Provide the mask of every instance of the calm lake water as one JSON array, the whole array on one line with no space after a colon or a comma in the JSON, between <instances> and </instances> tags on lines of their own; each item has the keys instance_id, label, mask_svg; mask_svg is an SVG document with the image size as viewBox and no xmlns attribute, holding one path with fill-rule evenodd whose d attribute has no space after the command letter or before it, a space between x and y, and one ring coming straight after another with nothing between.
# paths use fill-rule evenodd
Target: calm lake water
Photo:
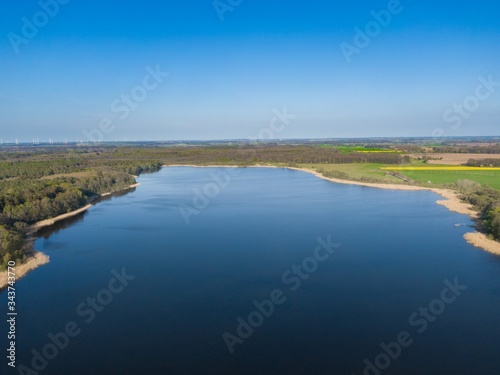
<instances>
[{"instance_id":1,"label":"calm lake water","mask_svg":"<svg viewBox=\"0 0 500 375\"><path fill-rule=\"evenodd\" d=\"M500 374L500 258L469 246L462 237L472 223L467 216L456 214L434 203L440 197L430 192L393 191L330 183L303 172L279 169L176 168L140 177L141 186L134 191L104 200L85 214L44 234L36 243L36 248L48 254L52 261L16 283L18 308L16 345L18 366L32 367L34 352L51 359L35 358L35 365L45 367L39 374L258 374ZM5 354L7 323L2 318L2 350ZM18 374L6 365L7 359L2 355L1 373ZM58 337L61 349L53 346L49 332ZM2 312L7 304L6 292L1 293ZM58 334L68 328L74 337ZM224 186L215 190L214 179ZM196 191L212 196L204 199ZM224 179L231 172L229 184Z\"/></svg>"}]
</instances>

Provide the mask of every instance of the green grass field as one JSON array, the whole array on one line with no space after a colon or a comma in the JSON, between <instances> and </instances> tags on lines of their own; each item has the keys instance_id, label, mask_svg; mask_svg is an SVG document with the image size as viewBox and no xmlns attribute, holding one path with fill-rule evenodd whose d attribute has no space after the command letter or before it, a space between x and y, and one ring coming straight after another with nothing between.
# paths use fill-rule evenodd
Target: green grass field
<instances>
[{"instance_id":1,"label":"green grass field","mask_svg":"<svg viewBox=\"0 0 500 375\"><path fill-rule=\"evenodd\" d=\"M300 167L317 170L317 171L321 169L327 172L335 171L336 172L345 173L348 177L345 179L360 180L373 180L373 182L391 183L395 184L404 183L402 180L395 177L386 175L386 171L379 169L387 165L383 164L373 163L353 163L351 164L301 164Z\"/></svg>"},{"instance_id":2,"label":"green grass field","mask_svg":"<svg viewBox=\"0 0 500 375\"><path fill-rule=\"evenodd\" d=\"M486 170L482 171L474 170L469 171L455 170L399 170L398 173L415 181L428 186L437 186L454 183L464 179L471 180L494 188L500 191L500 171L496 170ZM383 167L391 167L390 165L366 163L353 164L301 164L300 167L318 170L322 169L328 172L335 171L346 175L339 178L363 181L383 182L387 183L404 184L404 181L395 177L386 175L387 170L382 170Z\"/></svg>"},{"instance_id":3,"label":"green grass field","mask_svg":"<svg viewBox=\"0 0 500 375\"><path fill-rule=\"evenodd\" d=\"M500 171L445 171L447 170L439 171L419 171L415 170L413 171L400 171L398 172L416 181L425 183L429 181L433 184L442 184L453 183L459 180L465 179L475 181L481 184L485 184L498 190L500 190Z\"/></svg>"},{"instance_id":4,"label":"green grass field","mask_svg":"<svg viewBox=\"0 0 500 375\"><path fill-rule=\"evenodd\" d=\"M382 167L381 170L400 171L462 171L466 172L475 171L487 172L492 171L500 171L500 167L479 167L447 165L429 165L423 166L417 165L419 166L398 166Z\"/></svg>"}]
</instances>

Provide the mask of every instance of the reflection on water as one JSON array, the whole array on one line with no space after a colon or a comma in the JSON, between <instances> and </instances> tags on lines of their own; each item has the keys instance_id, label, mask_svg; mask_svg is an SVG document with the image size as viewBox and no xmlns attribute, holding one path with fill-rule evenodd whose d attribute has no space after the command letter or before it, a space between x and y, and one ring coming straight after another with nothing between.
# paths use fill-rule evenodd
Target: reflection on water
<instances>
[{"instance_id":1,"label":"reflection on water","mask_svg":"<svg viewBox=\"0 0 500 375\"><path fill-rule=\"evenodd\" d=\"M84 210L84 212L78 214L57 222L50 226L39 229L36 234L36 237L41 238L48 239L52 235L57 233L62 230L72 226L79 222L83 221L88 212ZM126 190L114 193L113 194L97 198L92 203L93 205L97 205L101 203L110 201L116 198L118 198L134 192L137 188L132 188Z\"/></svg>"},{"instance_id":2,"label":"reflection on water","mask_svg":"<svg viewBox=\"0 0 500 375\"><path fill-rule=\"evenodd\" d=\"M72 226L77 223L82 222L87 213L86 211L79 214L65 219L57 222L50 226L39 229L36 234L37 237L42 238L48 239L52 235L57 233L62 230Z\"/></svg>"}]
</instances>

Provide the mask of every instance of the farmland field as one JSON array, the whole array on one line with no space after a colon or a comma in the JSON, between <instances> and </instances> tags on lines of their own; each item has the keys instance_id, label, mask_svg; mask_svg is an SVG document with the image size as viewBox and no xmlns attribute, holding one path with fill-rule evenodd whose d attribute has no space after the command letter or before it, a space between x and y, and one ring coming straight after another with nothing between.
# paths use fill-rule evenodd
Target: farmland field
<instances>
[{"instance_id":1,"label":"farmland field","mask_svg":"<svg viewBox=\"0 0 500 375\"><path fill-rule=\"evenodd\" d=\"M500 168L485 168L473 167L447 166L410 166L406 167L396 166L389 166L384 164L372 163L350 163L348 164L303 164L298 166L302 167L327 172L332 172L342 174L337 177L350 180L380 182L385 183L405 183L400 179L386 174L387 172L394 171L415 181L421 183L426 184L430 181L432 185L441 185L454 183L459 180L466 179L478 182L500 190Z\"/></svg>"},{"instance_id":2,"label":"farmland field","mask_svg":"<svg viewBox=\"0 0 500 375\"><path fill-rule=\"evenodd\" d=\"M454 183L459 180L466 179L490 186L500 191L500 168L487 168L471 167L449 166L434 166L432 167L383 167L382 170L392 170L397 172L416 181L425 183L430 181L433 184L441 184Z\"/></svg>"},{"instance_id":3,"label":"farmland field","mask_svg":"<svg viewBox=\"0 0 500 375\"><path fill-rule=\"evenodd\" d=\"M471 159L479 160L484 159L500 159L500 154L471 154L449 153L430 153L428 154L417 154L409 155L413 158L417 158L430 157L435 158L440 160L429 160L427 164L436 164L457 165L461 165L467 163Z\"/></svg>"},{"instance_id":4,"label":"farmland field","mask_svg":"<svg viewBox=\"0 0 500 375\"><path fill-rule=\"evenodd\" d=\"M392 183L390 184L404 183L401 179L388 175L387 176L387 171L382 170L381 168L386 166L386 164L374 163L348 163L344 164L301 164L300 167L312 169L317 171L334 172L340 173L345 175L337 177L352 180L371 180L375 182Z\"/></svg>"}]
</instances>

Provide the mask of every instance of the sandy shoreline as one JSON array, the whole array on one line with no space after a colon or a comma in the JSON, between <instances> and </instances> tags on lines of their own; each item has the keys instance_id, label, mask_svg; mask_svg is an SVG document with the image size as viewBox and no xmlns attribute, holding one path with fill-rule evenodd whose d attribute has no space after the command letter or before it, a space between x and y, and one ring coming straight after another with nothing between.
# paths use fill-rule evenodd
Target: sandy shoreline
<instances>
[{"instance_id":1,"label":"sandy shoreline","mask_svg":"<svg viewBox=\"0 0 500 375\"><path fill-rule=\"evenodd\" d=\"M464 235L465 240L470 244L476 247L487 251L493 254L500 255L500 243L496 241L490 239L482 233L476 232L469 232Z\"/></svg>"},{"instance_id":2,"label":"sandy shoreline","mask_svg":"<svg viewBox=\"0 0 500 375\"><path fill-rule=\"evenodd\" d=\"M73 211L60 215L56 217L37 222L31 226L30 225L29 234L35 234L39 229L47 227L52 225L62 220L75 216L88 210L93 205L92 202L97 198L95 198L90 200L90 203L85 206ZM140 183L137 183L125 188L120 191L128 190L136 187L140 185ZM108 192L96 197L103 197L109 196L117 192Z\"/></svg>"},{"instance_id":3,"label":"sandy shoreline","mask_svg":"<svg viewBox=\"0 0 500 375\"><path fill-rule=\"evenodd\" d=\"M76 210L60 215L56 217L40 221L30 226L29 232L27 233L31 234L35 234L38 230L52 225L60 221L77 215L88 210L91 206L92 208L92 204L87 204L87 205Z\"/></svg>"},{"instance_id":4,"label":"sandy shoreline","mask_svg":"<svg viewBox=\"0 0 500 375\"><path fill-rule=\"evenodd\" d=\"M453 212L467 215L475 222L479 217L479 213L473 210L473 206L461 200L455 191L449 189L435 188L429 188L416 186L391 184L365 183L361 182L342 180L326 177L313 170L307 169L289 167L289 169L300 170L310 173L316 176L333 182L345 184L351 184L378 188L400 190L426 190L434 192L446 199L436 201L436 203L441 205ZM486 234L475 231L467 233L464 236L465 240L470 244L476 247L496 255L500 255L500 242L489 239Z\"/></svg>"},{"instance_id":5,"label":"sandy shoreline","mask_svg":"<svg viewBox=\"0 0 500 375\"><path fill-rule=\"evenodd\" d=\"M478 219L478 212L473 210L472 205L466 203L460 200L460 199L455 191L449 189L435 188L431 188L416 186L395 184L373 183L369 183L354 181L344 180L326 177L314 170L302 168L288 167L290 169L302 171L313 174L317 177L333 182L342 184L346 184L363 186L377 188L396 190L416 191L421 190L425 190L434 192L446 199L436 201L436 203L444 206L450 210L457 213L469 215L473 219Z\"/></svg>"},{"instance_id":6,"label":"sandy shoreline","mask_svg":"<svg viewBox=\"0 0 500 375\"><path fill-rule=\"evenodd\" d=\"M456 192L450 189L436 188L431 188L408 185L376 183L361 182L327 177L314 170L296 167L261 165L244 166L244 167L255 168L284 168L309 173L319 178L327 180L336 183L354 185L384 189L414 191L423 190L435 192L443 197L443 200L437 200L436 203L445 207L450 211L467 215L473 220L479 219L479 213L473 210L472 205L466 203L460 200ZM464 235L465 240L474 246L494 254L500 255L500 242L489 239L485 234L477 232L471 232ZM204 166L184 165L177 165L165 165L162 167L189 167L206 168L219 167L234 168L238 165L208 165Z\"/></svg>"},{"instance_id":7,"label":"sandy shoreline","mask_svg":"<svg viewBox=\"0 0 500 375\"><path fill-rule=\"evenodd\" d=\"M460 199L455 191L449 189L435 188L429 188L417 186L395 184L373 183L367 183L326 177L313 170L297 168L289 168L296 170L301 170L312 174L320 178L328 180L336 183L357 185L369 187L386 189L397 190L416 191L421 190L431 191L440 195L446 199L436 201L436 203L444 206L450 210L457 213L468 215L475 220L478 216L478 212L473 210L473 206L462 201Z\"/></svg>"},{"instance_id":8,"label":"sandy shoreline","mask_svg":"<svg viewBox=\"0 0 500 375\"><path fill-rule=\"evenodd\" d=\"M35 236L37 231L43 228L48 227L58 222L85 212L93 205L94 198L85 206L73 211L60 215L56 217L40 221L30 226L28 230L28 242ZM24 263L16 266L16 279L19 279L25 275L30 271L49 262L50 258L46 255L40 252L35 251L33 256ZM8 271L0 271L0 289L4 288L7 284L8 276ZM122 191L128 190L136 187L140 185L140 183L135 183L121 190ZM96 197L103 197L111 195L116 192L108 192Z\"/></svg>"},{"instance_id":9,"label":"sandy shoreline","mask_svg":"<svg viewBox=\"0 0 500 375\"><path fill-rule=\"evenodd\" d=\"M436 201L436 203L445 207L450 211L467 215L474 221L479 218L479 213L473 210L473 206L461 200L455 191L449 189L435 188L429 188L416 186L392 184L365 183L361 182L336 179L326 177L313 170L307 169L289 167L289 169L300 170L310 173L320 178L328 180L337 183L358 185L378 188L400 190L426 190L434 192L446 199ZM486 234L475 231L464 234L464 239L470 244L476 247L496 255L500 255L500 242L489 239Z\"/></svg>"},{"instance_id":10,"label":"sandy shoreline","mask_svg":"<svg viewBox=\"0 0 500 375\"><path fill-rule=\"evenodd\" d=\"M25 263L14 266L15 272L14 271L16 281L26 275L30 271L49 262L49 257L41 252L35 252L33 256L28 259ZM0 274L0 289L5 288L8 284L8 271L2 271Z\"/></svg>"},{"instance_id":11,"label":"sandy shoreline","mask_svg":"<svg viewBox=\"0 0 500 375\"><path fill-rule=\"evenodd\" d=\"M438 200L436 203L444 206L451 211L471 216L471 218L476 219L478 215L478 213L472 209L472 205L462 202L457 195L455 191L447 189L437 188L432 188L409 185L397 184L373 183L356 181L327 177L314 170L311 169L295 167L262 165L244 166L244 168L284 168L292 170L302 171L313 175L319 178L336 183L354 185L384 189L414 191L421 190L432 191L442 196L445 200ZM207 168L219 167L232 168L237 168L237 165L211 165L203 166L181 165L165 165L162 167L184 167Z\"/></svg>"}]
</instances>

